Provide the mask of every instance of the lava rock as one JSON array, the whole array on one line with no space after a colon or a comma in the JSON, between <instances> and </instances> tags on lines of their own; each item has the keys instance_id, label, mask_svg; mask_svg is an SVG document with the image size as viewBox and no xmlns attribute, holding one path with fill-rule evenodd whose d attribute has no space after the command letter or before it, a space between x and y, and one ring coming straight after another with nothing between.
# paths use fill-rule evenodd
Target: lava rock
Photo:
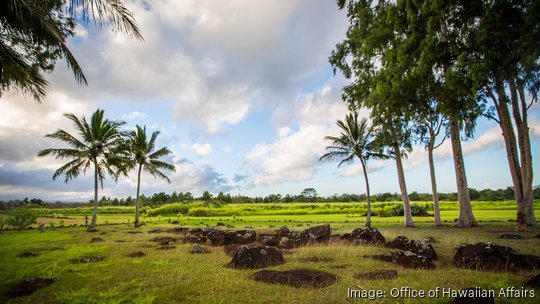
<instances>
[{"instance_id":1,"label":"lava rock","mask_svg":"<svg viewBox=\"0 0 540 304\"><path fill-rule=\"evenodd\" d=\"M331 233L331 230L330 225L326 224L327 225L323 225L311 227L305 230L300 233L300 238L321 243L325 243L329 241Z\"/></svg>"},{"instance_id":2,"label":"lava rock","mask_svg":"<svg viewBox=\"0 0 540 304\"><path fill-rule=\"evenodd\" d=\"M235 252L230 263L229 262L228 267L238 269L244 269L248 268L252 269L261 268L278 265L285 263L285 261L282 254L275 248L258 244L252 244L248 245L243 245L238 248Z\"/></svg>"},{"instance_id":3,"label":"lava rock","mask_svg":"<svg viewBox=\"0 0 540 304\"><path fill-rule=\"evenodd\" d=\"M135 252L133 252L129 254L128 253L128 257L134 258L139 257L141 257L145 255L143 252L139 251Z\"/></svg>"},{"instance_id":4,"label":"lava rock","mask_svg":"<svg viewBox=\"0 0 540 304\"><path fill-rule=\"evenodd\" d=\"M377 228L358 228L354 230L349 234L344 234L341 238L341 240L351 241L350 242L355 245L368 244L380 244L385 243L385 239L383 235L379 232Z\"/></svg>"},{"instance_id":5,"label":"lava rock","mask_svg":"<svg viewBox=\"0 0 540 304\"><path fill-rule=\"evenodd\" d=\"M537 274L537 275L528 280L525 284L525 286L531 287L533 288L540 289L540 273Z\"/></svg>"},{"instance_id":6,"label":"lava rock","mask_svg":"<svg viewBox=\"0 0 540 304\"><path fill-rule=\"evenodd\" d=\"M21 253L16 257L23 258L32 257L36 257L37 255L37 254L32 252L26 251Z\"/></svg>"},{"instance_id":7,"label":"lava rock","mask_svg":"<svg viewBox=\"0 0 540 304\"><path fill-rule=\"evenodd\" d=\"M209 253L209 250L205 247L197 243L196 243L194 244L193 244L192 248L190 252L190 253L195 254L200 254Z\"/></svg>"},{"instance_id":8,"label":"lava rock","mask_svg":"<svg viewBox=\"0 0 540 304\"><path fill-rule=\"evenodd\" d=\"M457 267L481 270L490 270L513 271L520 269L528 269L540 267L540 257L532 255L526 255L516 254L512 248L503 246L500 246L493 243L485 243L481 242L476 244L464 244L457 247L457 250L453 258L453 264Z\"/></svg>"},{"instance_id":9,"label":"lava rock","mask_svg":"<svg viewBox=\"0 0 540 304\"><path fill-rule=\"evenodd\" d=\"M94 238L92 238L90 243L94 243L105 242L102 238L96 237Z\"/></svg>"},{"instance_id":10,"label":"lava rock","mask_svg":"<svg viewBox=\"0 0 540 304\"><path fill-rule=\"evenodd\" d=\"M381 260L387 262L391 262L397 264L406 268L421 269L431 269L436 268L431 258L424 256L418 255L414 253L409 251L405 251L397 249L392 249L391 254L375 255L367 255L363 257Z\"/></svg>"},{"instance_id":11,"label":"lava rock","mask_svg":"<svg viewBox=\"0 0 540 304\"><path fill-rule=\"evenodd\" d=\"M433 260L437 260L437 255L434 249L428 240L410 240L404 236L399 236L390 242L385 245L390 248L399 249L405 251L409 251L421 255L429 257Z\"/></svg>"},{"instance_id":12,"label":"lava rock","mask_svg":"<svg viewBox=\"0 0 540 304\"><path fill-rule=\"evenodd\" d=\"M499 238L504 239L520 240L524 238L520 235L514 234L501 234L499 237Z\"/></svg>"}]
</instances>

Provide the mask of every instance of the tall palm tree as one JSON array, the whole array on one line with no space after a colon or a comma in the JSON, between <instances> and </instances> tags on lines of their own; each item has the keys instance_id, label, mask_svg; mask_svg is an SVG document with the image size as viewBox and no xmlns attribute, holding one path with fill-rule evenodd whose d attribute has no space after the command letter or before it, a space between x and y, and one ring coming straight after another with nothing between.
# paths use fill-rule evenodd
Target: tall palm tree
<instances>
[{"instance_id":1,"label":"tall palm tree","mask_svg":"<svg viewBox=\"0 0 540 304\"><path fill-rule=\"evenodd\" d=\"M326 136L325 139L331 141L332 145L325 148L329 151L320 158L321 161L340 161L338 167L344 164L352 164L356 156L361 164L366 184L367 200L366 227L371 227L371 203L369 182L366 167L368 160L373 158L380 159L386 159L390 157L382 153L382 150L373 135L374 129L368 124L367 119L363 118L359 121L357 111L353 110L346 117L345 121L337 120L336 124L341 130L340 137Z\"/></svg>"},{"instance_id":2,"label":"tall palm tree","mask_svg":"<svg viewBox=\"0 0 540 304\"><path fill-rule=\"evenodd\" d=\"M53 138L68 144L69 148L52 148L39 151L38 156L41 157L49 155L53 155L57 159L69 159L70 161L55 171L53 176L53 180L64 174L66 183L84 173L93 166L94 170L94 194L93 211L91 223L87 228L88 231L96 231L96 223L98 200L98 181L103 189L103 184L106 174L111 175L116 181L120 173L121 174L127 175L129 160L125 147L125 138L126 134L119 129L125 123L120 121L113 121L104 118L104 110L98 109L92 114L89 123L84 116L80 119L73 114L69 113L63 115L72 121L81 138L78 138L64 130L60 129L53 133L46 135L46 137Z\"/></svg>"},{"instance_id":3,"label":"tall palm tree","mask_svg":"<svg viewBox=\"0 0 540 304\"><path fill-rule=\"evenodd\" d=\"M155 151L155 142L160 132L155 130L148 140L146 132L146 127L142 127L137 125L135 130L131 131L129 134L129 149L132 155L132 167L138 166L136 201L135 216L134 226L139 228L139 199L141 175L142 169L156 178L160 178L165 180L170 183L169 178L159 170L161 169L175 171L175 167L172 165L163 161L158 160L159 158L170 154L171 152L166 146Z\"/></svg>"}]
</instances>

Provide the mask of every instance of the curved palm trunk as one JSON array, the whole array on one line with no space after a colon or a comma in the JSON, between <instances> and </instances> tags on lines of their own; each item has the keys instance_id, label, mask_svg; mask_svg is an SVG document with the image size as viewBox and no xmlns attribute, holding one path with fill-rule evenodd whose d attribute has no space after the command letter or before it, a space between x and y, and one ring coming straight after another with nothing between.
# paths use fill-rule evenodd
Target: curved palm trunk
<instances>
[{"instance_id":1,"label":"curved palm trunk","mask_svg":"<svg viewBox=\"0 0 540 304\"><path fill-rule=\"evenodd\" d=\"M96 231L97 210L98 202L98 168L97 159L94 159L95 170L94 175L95 189L94 197L94 201L92 217L90 225L87 227L87 231L90 232Z\"/></svg>"},{"instance_id":2,"label":"curved palm trunk","mask_svg":"<svg viewBox=\"0 0 540 304\"><path fill-rule=\"evenodd\" d=\"M371 228L371 207L370 190L367 172L365 164L363 160L361 160L362 167L364 175L366 185L367 201L366 221L365 227L366 226L367 228Z\"/></svg>"},{"instance_id":3,"label":"curved palm trunk","mask_svg":"<svg viewBox=\"0 0 540 304\"><path fill-rule=\"evenodd\" d=\"M428 145L428 155L430 172L432 191L433 202L434 218L434 226L442 226L441 218L440 215L439 200L436 181L434 162L433 155L433 145L435 138L432 136Z\"/></svg>"},{"instance_id":4,"label":"curved palm trunk","mask_svg":"<svg viewBox=\"0 0 540 304\"><path fill-rule=\"evenodd\" d=\"M135 218L134 227L139 227L139 198L140 188L141 172L142 166L143 165L139 164L138 175L138 179L136 196L135 209Z\"/></svg>"},{"instance_id":5,"label":"curved palm trunk","mask_svg":"<svg viewBox=\"0 0 540 304\"><path fill-rule=\"evenodd\" d=\"M399 144L394 143L394 148L398 177L401 194L403 205L404 214L405 222L405 227L414 227L411 209L406 184L401 156Z\"/></svg>"},{"instance_id":6,"label":"curved palm trunk","mask_svg":"<svg viewBox=\"0 0 540 304\"><path fill-rule=\"evenodd\" d=\"M478 226L473 213L469 194L462 151L458 125L456 121L452 118L449 119L450 128L450 132L453 154L456 179L459 205L459 215L456 227L462 228Z\"/></svg>"}]
</instances>

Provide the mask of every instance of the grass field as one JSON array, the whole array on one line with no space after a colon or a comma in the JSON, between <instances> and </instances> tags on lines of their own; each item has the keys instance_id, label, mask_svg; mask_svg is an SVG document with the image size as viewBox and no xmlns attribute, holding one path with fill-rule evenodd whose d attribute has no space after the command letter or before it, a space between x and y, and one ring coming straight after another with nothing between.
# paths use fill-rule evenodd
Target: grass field
<instances>
[{"instance_id":1,"label":"grass field","mask_svg":"<svg viewBox=\"0 0 540 304\"><path fill-rule=\"evenodd\" d=\"M474 210L481 227L470 229L458 229L451 226L458 210L443 210L442 215L447 225L439 228L431 227L431 217L416 217L417 228L402 228L402 217L373 217L374 224L389 241L400 234L416 240L432 236L439 242L433 244L439 257L434 270L410 270L393 264L363 258L364 255L385 253L390 250L382 246L354 246L331 244L323 246L310 246L294 249L290 255L285 255L286 264L267 268L275 270L287 270L304 268L328 272L339 276L338 284L318 289L295 288L252 281L248 276L258 270L236 270L225 267L231 258L225 255L221 247L210 247L210 253L198 255L190 254L191 244L174 244L176 249L161 251L150 239L157 235L147 233L150 229L175 227L168 221L179 220L179 225L194 226L214 225L219 221L234 225L236 230L251 227L259 232L269 232L276 227L287 224L292 230L301 231L311 224L330 223L333 234L343 234L363 225L363 216L351 214L259 215L202 217L166 215L145 218L146 225L136 230L127 224L128 219L132 221L132 214L100 214L98 233L87 233L83 227L46 229L43 234L35 230L3 232L0 236L0 295L26 277L41 277L58 279L55 283L28 296L12 299L0 296L1 303L365 303L448 303L450 298L392 298L389 293L392 288L410 287L417 290L431 290L438 287L457 289L476 286L496 290L512 286L520 289L528 278L538 274L534 269L512 273L468 270L452 267L452 258L457 244L492 241L515 249L517 253L540 255L540 239L535 238L540 229L534 228L523 234L524 240L509 240L497 239L501 233L513 233L515 223L507 222L515 217L515 210ZM359 280L352 277L356 273L380 269L395 269L400 273L395 280ZM347 289L382 290L388 293L386 298L369 299L347 299ZM72 215L65 219L42 217L37 220L44 223L64 221L65 225L84 224L84 215ZM68 260L87 256L104 256L102 263L72 264ZM497 303L538 303L538 295L534 298L496 298ZM327 262L303 262L306 257L319 257L328 258ZM39 254L35 257L25 258L17 257L23 250ZM128 258L128 253L141 250L146 255L139 258ZM89 243L94 236L106 240L101 243ZM159 236L175 235L162 232Z\"/></svg>"}]
</instances>

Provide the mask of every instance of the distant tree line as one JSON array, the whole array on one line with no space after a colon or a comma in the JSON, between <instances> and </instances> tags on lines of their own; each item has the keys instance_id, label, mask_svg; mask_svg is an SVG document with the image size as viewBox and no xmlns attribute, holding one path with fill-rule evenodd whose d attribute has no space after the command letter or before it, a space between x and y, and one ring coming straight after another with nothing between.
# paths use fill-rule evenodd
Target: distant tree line
<instances>
[{"instance_id":1,"label":"distant tree line","mask_svg":"<svg viewBox=\"0 0 540 304\"><path fill-rule=\"evenodd\" d=\"M360 202L367 201L367 196L364 194L336 194L326 197L318 196L316 191L306 191L314 188L308 188L297 195L292 195L270 194L266 196L259 196L251 197L243 195L233 195L221 192L214 196L206 190L200 197L195 197L189 192L173 192L170 194L163 192L155 193L150 196L141 195L139 199L144 206L157 206L171 203L199 201L202 201L210 205L217 205L234 203L237 204L260 203L281 203L304 202ZM26 198L22 200L0 201L0 210L10 210L23 205L30 206L36 208L62 208L68 206L81 206L93 205L93 199L88 202L68 203L64 203L59 201L53 202L46 202L38 198ZM473 188L469 188L470 199L474 201L501 201L514 199L514 191L512 187L508 187L505 189L489 189L477 190ZM99 201L99 206L134 206L135 200L130 196L123 198L113 198L103 196ZM386 192L377 194L371 196L372 202L382 202L397 201L401 200L401 194ZM419 193L415 191L409 194L410 201L432 201L432 193ZM457 192L451 193L439 193L439 197L441 201L457 201ZM534 199L540 199L540 186L533 190Z\"/></svg>"}]
</instances>

